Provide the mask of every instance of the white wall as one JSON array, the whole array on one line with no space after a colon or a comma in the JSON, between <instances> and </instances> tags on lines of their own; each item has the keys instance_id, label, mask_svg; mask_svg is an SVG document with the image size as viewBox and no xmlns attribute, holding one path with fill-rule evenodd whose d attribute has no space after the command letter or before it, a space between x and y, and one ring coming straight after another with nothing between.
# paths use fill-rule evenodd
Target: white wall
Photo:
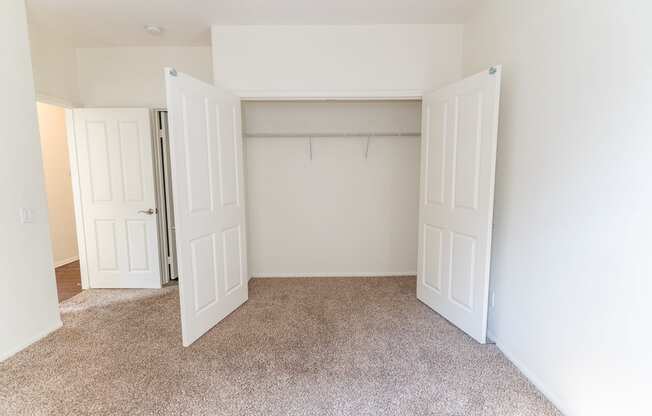
<instances>
[{"instance_id":1,"label":"white wall","mask_svg":"<svg viewBox=\"0 0 652 416\"><path fill-rule=\"evenodd\" d=\"M328 276L415 274L417 258L418 185L419 179L419 139L406 137L371 138L367 160L365 156L366 138L313 138L313 160L309 156L308 138L301 138L249 138L246 142L246 166L249 262L250 271L253 276ZM247 102L244 106L245 132L258 133L418 132L420 128L420 101L382 102L341 101L337 102Z\"/></svg>"},{"instance_id":2,"label":"white wall","mask_svg":"<svg viewBox=\"0 0 652 416\"><path fill-rule=\"evenodd\" d=\"M30 25L30 43L35 87L37 96L40 100L67 106L78 105L77 67L75 50L66 39L59 36L54 36L52 31L47 32L39 31L35 25Z\"/></svg>"},{"instance_id":3,"label":"white wall","mask_svg":"<svg viewBox=\"0 0 652 416\"><path fill-rule=\"evenodd\" d=\"M213 82L211 47L127 47L75 48L64 38L52 35L54 31L41 31L35 23L30 28L30 39L35 87L39 100L52 104L58 104L66 106L101 107L165 107L165 98L163 68L169 66L208 82Z\"/></svg>"},{"instance_id":4,"label":"white wall","mask_svg":"<svg viewBox=\"0 0 652 416\"><path fill-rule=\"evenodd\" d=\"M46 194L47 194L48 215L54 263L55 267L65 264L78 259L77 239L75 225L75 217L68 151L67 134L64 108L42 103L37 103L38 119L40 133Z\"/></svg>"},{"instance_id":5,"label":"white wall","mask_svg":"<svg viewBox=\"0 0 652 416\"><path fill-rule=\"evenodd\" d=\"M0 190L2 196L0 206L0 262L2 269L0 276L0 360L4 359L61 325L59 314L48 228L47 209L35 103L35 94L29 48L24 0L5 0L0 3L0 88L3 97L0 101L0 123L2 130L0 137ZM19 212L20 207L32 209L35 222L27 224L20 223Z\"/></svg>"},{"instance_id":6,"label":"white wall","mask_svg":"<svg viewBox=\"0 0 652 416\"><path fill-rule=\"evenodd\" d=\"M211 47L114 47L112 48L77 48L77 69L79 80L79 88L80 102L86 107L166 107L163 67L173 67L180 71L207 82L212 82Z\"/></svg>"},{"instance_id":7,"label":"white wall","mask_svg":"<svg viewBox=\"0 0 652 416\"><path fill-rule=\"evenodd\" d=\"M308 161L306 139L248 139L247 144L247 177L250 237L250 268L254 275L299 275L415 273L416 262L419 149L418 139L373 139L369 160L364 160L364 139L313 139L314 161ZM322 96L349 97L374 91L377 96L415 95L458 79L461 75L462 25L373 25L369 26L212 26L212 39L214 79L216 83L247 97L279 96L296 97ZM418 102L380 103L367 108L359 103L267 103L245 104L245 128L250 131L297 132L420 130Z\"/></svg>"},{"instance_id":8,"label":"white wall","mask_svg":"<svg viewBox=\"0 0 652 416\"><path fill-rule=\"evenodd\" d=\"M504 64L497 176L493 269L492 278L497 301L489 327L499 345L568 416L635 415L652 414L650 398L652 366L652 260L650 238L652 231L652 25L652 2L639 0L625 2L564 0L489 0L465 28L465 74L471 74L496 63Z\"/></svg>"},{"instance_id":9,"label":"white wall","mask_svg":"<svg viewBox=\"0 0 652 416\"><path fill-rule=\"evenodd\" d=\"M356 91L377 91L381 95L392 95L392 92L410 90L420 93L459 79L461 66L462 25L372 25L368 26L212 26L212 36L214 79L217 84L250 96L266 96L285 91L290 96L314 95L335 96L355 95Z\"/></svg>"}]
</instances>

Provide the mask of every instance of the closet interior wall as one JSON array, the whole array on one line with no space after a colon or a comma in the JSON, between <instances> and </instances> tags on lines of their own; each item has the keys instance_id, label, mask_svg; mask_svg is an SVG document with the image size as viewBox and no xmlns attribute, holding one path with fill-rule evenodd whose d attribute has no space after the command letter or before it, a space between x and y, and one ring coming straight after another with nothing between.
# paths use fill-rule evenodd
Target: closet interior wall
<instances>
[{"instance_id":1,"label":"closet interior wall","mask_svg":"<svg viewBox=\"0 0 652 416\"><path fill-rule=\"evenodd\" d=\"M421 102L416 100L379 101L243 101L243 134L245 138L245 152L250 275L255 277L415 275L417 260L417 235L421 114Z\"/></svg>"}]
</instances>

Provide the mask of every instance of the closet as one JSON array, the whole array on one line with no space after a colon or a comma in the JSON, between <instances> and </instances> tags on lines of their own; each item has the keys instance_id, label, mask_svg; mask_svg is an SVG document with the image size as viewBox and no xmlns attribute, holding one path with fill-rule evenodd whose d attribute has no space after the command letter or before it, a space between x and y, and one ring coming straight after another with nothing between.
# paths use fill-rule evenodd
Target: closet
<instances>
[{"instance_id":1,"label":"closet","mask_svg":"<svg viewBox=\"0 0 652 416\"><path fill-rule=\"evenodd\" d=\"M374 275L417 272L417 297L481 343L486 342L489 273L500 76L500 67L495 67L431 92L422 92L421 114L418 101L244 101L234 92L196 80L171 68L166 70L166 81L179 279L183 344L187 346L247 300L249 276Z\"/></svg>"},{"instance_id":2,"label":"closet","mask_svg":"<svg viewBox=\"0 0 652 416\"><path fill-rule=\"evenodd\" d=\"M251 277L372 276L416 276L421 102L416 100L332 100L328 101L242 101L244 147L245 151L249 271Z\"/></svg>"},{"instance_id":3,"label":"closet","mask_svg":"<svg viewBox=\"0 0 652 416\"><path fill-rule=\"evenodd\" d=\"M85 288L158 287L178 276L184 346L191 343L248 299L248 282L251 277L417 276L417 297L481 343L486 342L494 182L500 79L500 67L493 67L471 77L420 95L420 99L361 96L357 99L245 99L225 89L205 83L171 69L166 70L167 112L144 109L75 109L68 112L71 169L78 224L82 281Z\"/></svg>"}]
</instances>

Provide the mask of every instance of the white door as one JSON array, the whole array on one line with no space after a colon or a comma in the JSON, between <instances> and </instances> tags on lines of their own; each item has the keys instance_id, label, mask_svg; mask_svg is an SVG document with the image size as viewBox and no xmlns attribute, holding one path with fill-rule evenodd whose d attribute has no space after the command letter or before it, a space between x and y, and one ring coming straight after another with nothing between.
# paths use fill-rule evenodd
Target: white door
<instances>
[{"instance_id":1,"label":"white door","mask_svg":"<svg viewBox=\"0 0 652 416\"><path fill-rule=\"evenodd\" d=\"M148 109L73 109L75 155L80 194L85 250L81 257L85 255L90 288L161 288L155 191L152 152L152 133Z\"/></svg>"},{"instance_id":2,"label":"white door","mask_svg":"<svg viewBox=\"0 0 652 416\"><path fill-rule=\"evenodd\" d=\"M424 96L422 114L421 177L417 297L422 301L479 342L486 343L486 336L495 170L501 67L494 67L486 71Z\"/></svg>"},{"instance_id":3,"label":"white door","mask_svg":"<svg viewBox=\"0 0 652 416\"><path fill-rule=\"evenodd\" d=\"M188 346L248 299L248 282L245 231L244 191L240 99L220 88L204 83L170 69L166 69L166 81L172 176L183 346Z\"/></svg>"}]
</instances>

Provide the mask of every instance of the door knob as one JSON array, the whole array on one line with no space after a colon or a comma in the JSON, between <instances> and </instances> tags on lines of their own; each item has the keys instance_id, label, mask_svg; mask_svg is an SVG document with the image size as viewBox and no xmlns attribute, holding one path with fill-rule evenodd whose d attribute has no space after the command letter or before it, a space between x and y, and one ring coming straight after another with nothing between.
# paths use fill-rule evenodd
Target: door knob
<instances>
[{"instance_id":1,"label":"door knob","mask_svg":"<svg viewBox=\"0 0 652 416\"><path fill-rule=\"evenodd\" d=\"M139 210L138 213L142 213L144 214L151 215L157 212L156 211L156 210L152 208L150 208L146 210Z\"/></svg>"}]
</instances>

